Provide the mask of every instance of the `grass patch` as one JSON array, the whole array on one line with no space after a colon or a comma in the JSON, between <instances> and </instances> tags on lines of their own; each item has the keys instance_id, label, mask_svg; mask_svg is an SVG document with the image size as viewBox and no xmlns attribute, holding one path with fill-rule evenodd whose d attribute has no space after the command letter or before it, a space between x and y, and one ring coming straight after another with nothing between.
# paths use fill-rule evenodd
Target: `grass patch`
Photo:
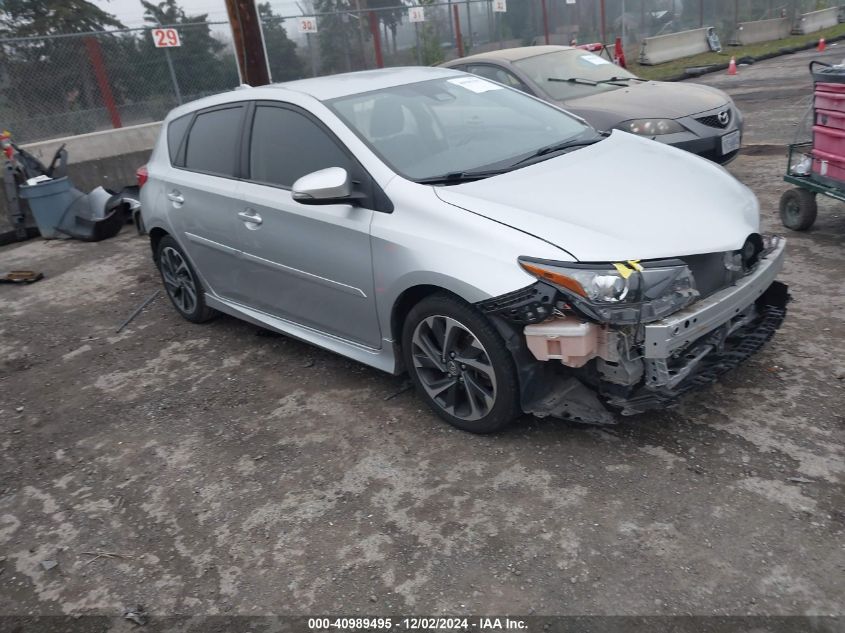
<instances>
[{"instance_id":1,"label":"grass patch","mask_svg":"<svg viewBox=\"0 0 845 633\"><path fill-rule=\"evenodd\" d=\"M733 55L738 59L747 56L755 57L769 53L776 52L781 48L804 45L813 42L817 42L820 38L831 39L835 37L845 35L845 23L807 35L797 35L777 40L746 46L725 46L721 53L708 52L654 66L641 65L633 61L629 62L628 67L632 72L645 79L661 80L677 76L683 73L685 68L714 64L727 63ZM631 55L635 60L640 50L636 50L636 55Z\"/></svg>"}]
</instances>

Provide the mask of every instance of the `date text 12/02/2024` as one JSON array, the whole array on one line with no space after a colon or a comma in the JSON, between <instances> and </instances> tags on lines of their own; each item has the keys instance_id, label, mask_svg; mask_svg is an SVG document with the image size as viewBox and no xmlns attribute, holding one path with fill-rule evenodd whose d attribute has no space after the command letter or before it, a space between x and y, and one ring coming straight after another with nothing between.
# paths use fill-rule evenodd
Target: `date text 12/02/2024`
<instances>
[{"instance_id":1,"label":"date text 12/02/2024","mask_svg":"<svg viewBox=\"0 0 845 633\"><path fill-rule=\"evenodd\" d=\"M373 631L397 629L402 630L476 630L480 631L493 630L526 630L527 626L524 620L501 617L456 618L444 617L413 617L399 618L357 617L348 618L344 617L309 618L308 623L309 630L316 631Z\"/></svg>"}]
</instances>

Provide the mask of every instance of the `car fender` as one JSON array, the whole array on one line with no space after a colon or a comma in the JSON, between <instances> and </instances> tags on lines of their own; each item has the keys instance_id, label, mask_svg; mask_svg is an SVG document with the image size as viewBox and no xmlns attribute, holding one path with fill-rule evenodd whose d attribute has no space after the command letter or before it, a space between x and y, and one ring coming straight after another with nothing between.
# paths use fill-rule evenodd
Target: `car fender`
<instances>
[{"instance_id":1,"label":"car fender","mask_svg":"<svg viewBox=\"0 0 845 633\"><path fill-rule=\"evenodd\" d=\"M471 304L529 286L537 280L518 265L517 258L524 255L560 261L575 261L567 251L507 225L445 203L437 197L433 187L395 178L387 192L393 201L395 209L391 214L375 213L371 226L371 240L377 310L383 338L396 341L401 334L392 330L391 322L394 306L406 290L419 286L429 286L449 291Z\"/></svg>"}]
</instances>

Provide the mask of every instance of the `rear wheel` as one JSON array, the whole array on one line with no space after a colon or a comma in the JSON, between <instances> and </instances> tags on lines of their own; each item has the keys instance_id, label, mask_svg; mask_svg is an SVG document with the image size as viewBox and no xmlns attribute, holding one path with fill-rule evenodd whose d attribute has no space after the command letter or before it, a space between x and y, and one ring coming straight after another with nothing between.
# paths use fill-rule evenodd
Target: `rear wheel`
<instances>
[{"instance_id":1,"label":"rear wheel","mask_svg":"<svg viewBox=\"0 0 845 633\"><path fill-rule=\"evenodd\" d=\"M179 245L170 235L163 237L158 244L156 260L166 291L173 305L184 318L195 323L201 323L209 320L216 316L217 312L205 304L203 287L193 268Z\"/></svg>"},{"instance_id":2,"label":"rear wheel","mask_svg":"<svg viewBox=\"0 0 845 633\"><path fill-rule=\"evenodd\" d=\"M453 296L444 294L436 294L425 298L410 311L403 327L402 348L406 366L418 393L439 416L457 428L474 433L491 433L499 430L511 422L520 414L518 381L514 362L501 337L486 318L469 305Z\"/></svg>"},{"instance_id":3,"label":"rear wheel","mask_svg":"<svg viewBox=\"0 0 845 633\"><path fill-rule=\"evenodd\" d=\"M780 202L780 214L783 225L792 230L801 231L809 229L815 222L817 215L817 209L816 194L801 188L793 188L783 193Z\"/></svg>"}]
</instances>

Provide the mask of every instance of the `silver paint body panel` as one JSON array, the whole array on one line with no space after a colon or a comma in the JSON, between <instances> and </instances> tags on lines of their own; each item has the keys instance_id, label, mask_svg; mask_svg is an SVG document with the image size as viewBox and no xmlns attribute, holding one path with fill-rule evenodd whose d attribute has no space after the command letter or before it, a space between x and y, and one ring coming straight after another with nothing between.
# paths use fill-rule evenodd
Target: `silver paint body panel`
<instances>
[{"instance_id":1,"label":"silver paint body panel","mask_svg":"<svg viewBox=\"0 0 845 633\"><path fill-rule=\"evenodd\" d=\"M400 369L394 343L401 334L391 329L392 311L403 293L420 285L445 289L472 303L524 288L536 281L516 263L519 256L561 261L619 260L717 251L738 247L758 225L758 205L753 195L723 170L695 156L619 132L600 143L521 170L464 185L440 187L415 183L396 174L320 100L396 85L466 74L440 68L404 68L320 78L258 88L243 88L180 106L168 115L147 167L150 176L141 191L143 222L148 231L164 230L183 247L207 290L207 305L248 321L304 340L391 373ZM304 205L292 199L290 190L246 181L205 175L173 167L167 150L167 126L174 118L217 104L273 100L309 111L335 134L394 204L392 214L346 204ZM647 190L641 179L654 166L664 185ZM707 208L712 212L709 224L698 219ZM174 189L184 201L172 202Z\"/></svg>"}]
</instances>

